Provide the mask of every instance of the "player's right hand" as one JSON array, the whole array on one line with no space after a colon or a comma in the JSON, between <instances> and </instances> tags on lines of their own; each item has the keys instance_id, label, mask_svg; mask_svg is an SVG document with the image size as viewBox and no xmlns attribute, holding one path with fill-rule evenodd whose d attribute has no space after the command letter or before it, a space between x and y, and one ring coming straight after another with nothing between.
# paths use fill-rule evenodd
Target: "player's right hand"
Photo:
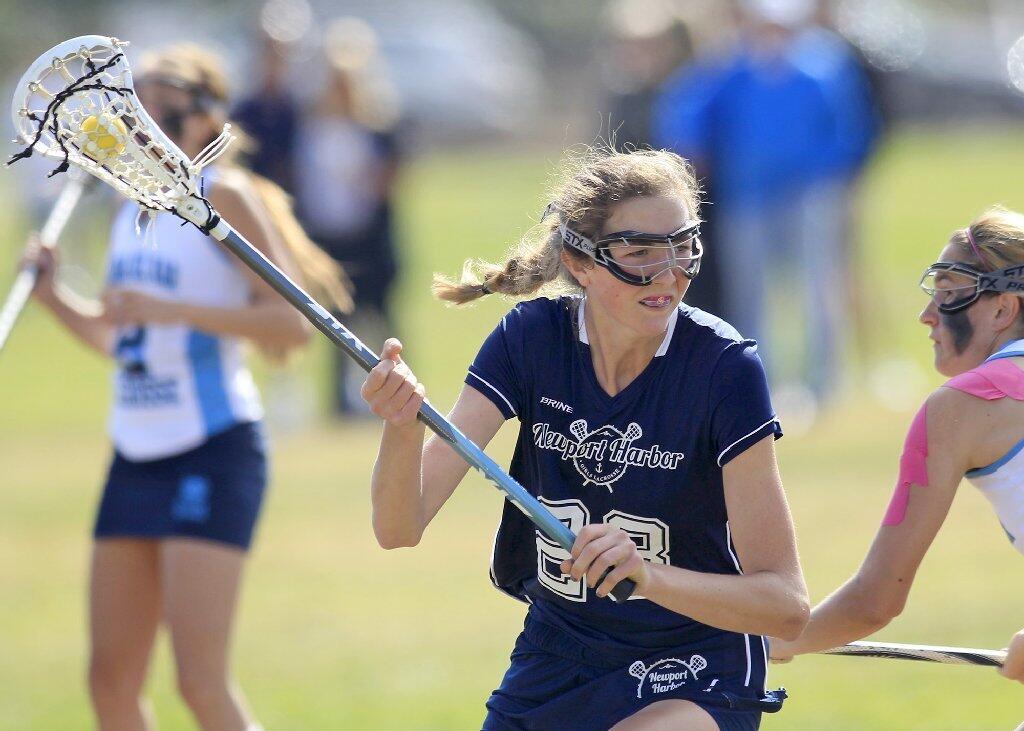
<instances>
[{"instance_id":1,"label":"player's right hand","mask_svg":"<svg viewBox=\"0 0 1024 731\"><path fill-rule=\"evenodd\" d=\"M368 404L373 413L394 427L409 427L417 424L417 413L425 397L425 389L399 355L404 347L397 338L389 338L384 345L380 361L369 373L361 389L361 395Z\"/></svg>"},{"instance_id":2,"label":"player's right hand","mask_svg":"<svg viewBox=\"0 0 1024 731\"><path fill-rule=\"evenodd\" d=\"M26 245L25 252L19 264L19 269L34 265L37 269L37 277L33 294L40 299L46 299L52 295L54 291L55 274L58 264L58 259L55 249L44 245L36 232L30 234Z\"/></svg>"},{"instance_id":3,"label":"player's right hand","mask_svg":"<svg viewBox=\"0 0 1024 731\"><path fill-rule=\"evenodd\" d=\"M999 671L1001 675L1009 679L1024 683L1024 630L1022 630L1012 637L1007 653L1007 657Z\"/></svg>"}]
</instances>

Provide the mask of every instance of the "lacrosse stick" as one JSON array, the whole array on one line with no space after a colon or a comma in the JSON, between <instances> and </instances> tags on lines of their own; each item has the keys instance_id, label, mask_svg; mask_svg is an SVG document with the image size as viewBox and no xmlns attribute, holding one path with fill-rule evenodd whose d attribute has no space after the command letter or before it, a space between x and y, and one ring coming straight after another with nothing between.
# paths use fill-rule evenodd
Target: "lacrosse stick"
<instances>
[{"instance_id":1,"label":"lacrosse stick","mask_svg":"<svg viewBox=\"0 0 1024 731\"><path fill-rule=\"evenodd\" d=\"M819 651L820 654L843 655L852 655L879 658L911 660L949 664L1001 667L1005 661L1007 655L1006 651L952 647L890 643L875 643L858 641L839 647Z\"/></svg>"},{"instance_id":2,"label":"lacrosse stick","mask_svg":"<svg viewBox=\"0 0 1024 731\"><path fill-rule=\"evenodd\" d=\"M48 216L40 233L40 239L44 247L54 247L60 235L79 199L85 187L85 176L77 174L71 175L63 187ZM38 277L38 267L34 264L29 264L21 269L0 312L0 350L1 352L21 312L27 303Z\"/></svg>"},{"instance_id":3,"label":"lacrosse stick","mask_svg":"<svg viewBox=\"0 0 1024 731\"><path fill-rule=\"evenodd\" d=\"M292 281L221 218L200 190L200 172L223 152L233 139L229 127L191 161L158 127L136 98L130 68L123 52L128 43L104 36L82 36L65 41L42 55L25 73L17 88L12 110L20 141L28 147L9 162L37 153L62 160L55 172L63 172L71 163L82 168L150 211L167 211L185 220L221 243L304 315L317 328L368 372L380 359L315 300ZM425 401L417 417L493 484L548 537L569 552L576 536L478 447ZM617 601L625 601L636 587L628 578L619 583L611 593Z\"/></svg>"}]
</instances>

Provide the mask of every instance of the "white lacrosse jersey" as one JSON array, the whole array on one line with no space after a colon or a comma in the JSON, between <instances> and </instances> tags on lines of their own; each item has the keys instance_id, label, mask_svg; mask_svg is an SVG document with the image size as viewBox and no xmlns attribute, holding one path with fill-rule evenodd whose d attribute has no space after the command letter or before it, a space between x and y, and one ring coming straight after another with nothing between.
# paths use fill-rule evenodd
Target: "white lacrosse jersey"
<instances>
[{"instance_id":1,"label":"white lacrosse jersey","mask_svg":"<svg viewBox=\"0 0 1024 731\"><path fill-rule=\"evenodd\" d=\"M964 477L988 499L1010 541L1019 552L1024 553L1024 438L1015 444L1007 453L989 465L968 471ZM950 380L947 386L987 400L994 400L1008 397L1018 401L1024 401L1024 372L1008 359L1024 356L1024 340L1018 340L1008 344L991 356L980 366Z\"/></svg>"},{"instance_id":2,"label":"white lacrosse jersey","mask_svg":"<svg viewBox=\"0 0 1024 731\"><path fill-rule=\"evenodd\" d=\"M186 324L146 324L118 329L112 351L118 365L114 377L114 398L109 421L109 433L116 449L126 458L137 461L157 459L185 452L235 425L262 419L262 408L254 380L245 363L240 340L192 329ZM209 307L242 307L250 301L251 286L232 258L216 241L168 213L158 215L147 232L143 216L142 234L136 232L137 206L129 202L119 210L112 227L107 273L107 286L132 290L163 299Z\"/></svg>"},{"instance_id":3,"label":"white lacrosse jersey","mask_svg":"<svg viewBox=\"0 0 1024 731\"><path fill-rule=\"evenodd\" d=\"M995 511L1000 523L1014 547L1024 554L1024 491L1022 487L1024 480L1024 441L1020 441L1012 448L1009 453L995 463L986 467L969 471L966 475L967 480L987 498Z\"/></svg>"}]
</instances>

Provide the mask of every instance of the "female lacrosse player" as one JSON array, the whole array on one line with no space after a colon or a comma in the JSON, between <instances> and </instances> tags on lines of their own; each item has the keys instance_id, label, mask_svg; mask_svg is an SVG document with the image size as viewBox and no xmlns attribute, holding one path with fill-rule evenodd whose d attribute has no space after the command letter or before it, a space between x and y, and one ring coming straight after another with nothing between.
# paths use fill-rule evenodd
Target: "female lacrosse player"
<instances>
[{"instance_id":1,"label":"female lacrosse player","mask_svg":"<svg viewBox=\"0 0 1024 731\"><path fill-rule=\"evenodd\" d=\"M865 561L854 576L813 610L810 622L797 641L772 640L771 653L777 660L836 646L867 636L887 625L904 607L917 569L947 514L957 488L964 476L990 500L1009 539L1018 550L1024 552L1024 454L1024 300L1024 215L995 207L955 234L922 279L922 288L932 296L919 318L930 330L937 371L951 379L929 396L911 425L904 447L895 493ZM1002 674L1024 683L1024 631L1014 637Z\"/></svg>"},{"instance_id":2,"label":"female lacrosse player","mask_svg":"<svg viewBox=\"0 0 1024 731\"><path fill-rule=\"evenodd\" d=\"M127 203L117 215L111 232L107 286L101 302L84 302L54 284L54 254L36 247L32 256L42 269L36 296L83 342L117 361L110 429L115 451L96 520L90 589L90 691L101 729L151 728L151 719L141 694L157 626L166 621L176 659L180 691L202 729L250 730L257 727L229 673L227 656L241 575L263 496L267 471L259 398L242 353L243 339L276 354L305 344L310 333L302 317L265 284L219 249L216 241L166 215L138 229L135 207ZM278 266L334 295L340 305L345 295L330 259L305 239L282 193L266 181L223 163L203 175L205 192L215 206ZM226 81L216 59L193 47L174 47L145 61L137 88L142 101L157 123L190 158L217 135L225 121Z\"/></svg>"},{"instance_id":3,"label":"female lacrosse player","mask_svg":"<svg viewBox=\"0 0 1024 731\"><path fill-rule=\"evenodd\" d=\"M486 446L507 418L522 422L511 473L579 536L570 555L546 539L514 508L506 503L494 550L490 575L498 588L531 604L505 677L488 701L484 728L616 728L755 729L762 709L778 709L778 699L764 693L766 653L761 635L779 632L792 637L802 629L808 607L789 514L775 461L774 440L781 434L754 344L721 320L681 303L701 260L697 186L687 163L672 153L592 151L566 172L536 233L503 266L485 265L480 283L437 281L439 298L460 304L494 292L523 297L559 279L577 295L524 301L508 313L484 342L450 418L471 440ZM403 346L393 338L364 384L364 397L386 422L372 484L373 526L383 547L413 546L467 472L467 464L435 438L422 447L424 428L415 418L425 390L399 356ZM604 597L627 576L637 584L634 597L621 605Z\"/></svg>"}]
</instances>

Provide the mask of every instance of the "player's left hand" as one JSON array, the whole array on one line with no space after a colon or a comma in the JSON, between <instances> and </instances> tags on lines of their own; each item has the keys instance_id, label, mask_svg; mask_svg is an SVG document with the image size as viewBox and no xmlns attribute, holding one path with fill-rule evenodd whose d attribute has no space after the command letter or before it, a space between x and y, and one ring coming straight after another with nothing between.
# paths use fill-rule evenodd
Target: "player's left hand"
<instances>
[{"instance_id":1,"label":"player's left hand","mask_svg":"<svg viewBox=\"0 0 1024 731\"><path fill-rule=\"evenodd\" d=\"M119 327L140 324L167 324L179 321L180 317L175 303L138 292L115 288L103 292L102 299L105 318L112 324Z\"/></svg>"},{"instance_id":2,"label":"player's left hand","mask_svg":"<svg viewBox=\"0 0 1024 731\"><path fill-rule=\"evenodd\" d=\"M1009 679L1024 683L1024 629L1014 635L1007 650L1007 657L999 673Z\"/></svg>"},{"instance_id":3,"label":"player's left hand","mask_svg":"<svg viewBox=\"0 0 1024 731\"><path fill-rule=\"evenodd\" d=\"M769 658L773 664L784 664L792 661L795 654L792 648L793 644L784 640L773 637L768 638Z\"/></svg>"},{"instance_id":4,"label":"player's left hand","mask_svg":"<svg viewBox=\"0 0 1024 731\"><path fill-rule=\"evenodd\" d=\"M560 570L578 581L586 577L587 584L594 589L599 597L605 597L621 580L631 578L637 585L637 593L641 593L648 576L648 566L639 553L636 544L623 529L612 525L596 523L585 526L579 533L571 551L572 559L563 561ZM605 572L611 567L615 568L604 577Z\"/></svg>"}]
</instances>

